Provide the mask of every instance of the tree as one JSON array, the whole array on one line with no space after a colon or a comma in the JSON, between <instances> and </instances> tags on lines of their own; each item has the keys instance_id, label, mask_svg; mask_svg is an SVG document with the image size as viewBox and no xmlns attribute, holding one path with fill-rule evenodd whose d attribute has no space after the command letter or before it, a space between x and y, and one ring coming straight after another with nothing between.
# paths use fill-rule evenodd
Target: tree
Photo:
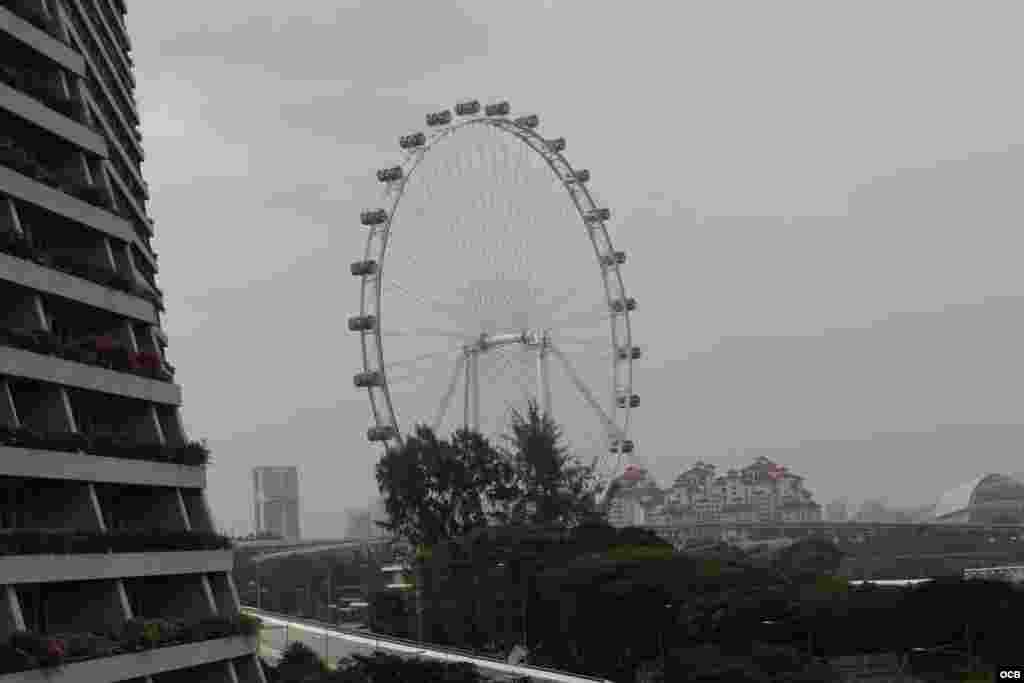
<instances>
[{"instance_id":1,"label":"tree","mask_svg":"<svg viewBox=\"0 0 1024 683\"><path fill-rule=\"evenodd\" d=\"M515 472L515 480L518 496L509 510L510 521L538 524L559 524L572 527L598 516L592 493L594 482L593 470L578 463L564 444L562 431L549 414L541 412L536 401L530 401L525 414L513 411L510 432L505 436L506 446L503 451Z\"/></svg>"},{"instance_id":2,"label":"tree","mask_svg":"<svg viewBox=\"0 0 1024 683\"><path fill-rule=\"evenodd\" d=\"M515 497L513 470L498 451L480 434L465 430L457 431L450 440L440 439L429 426L421 425L405 441L403 447L389 450L376 466L376 479L384 498L389 521L378 523L384 528L404 539L414 546L432 546L439 542L460 536L475 528L486 526L494 508Z\"/></svg>"}]
</instances>

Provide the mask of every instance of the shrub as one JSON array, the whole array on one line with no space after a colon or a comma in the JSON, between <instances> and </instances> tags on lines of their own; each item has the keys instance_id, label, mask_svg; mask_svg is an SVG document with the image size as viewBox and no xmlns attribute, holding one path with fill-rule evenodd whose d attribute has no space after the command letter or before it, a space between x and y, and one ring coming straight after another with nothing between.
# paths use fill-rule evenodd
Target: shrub
<instances>
[{"instance_id":1,"label":"shrub","mask_svg":"<svg viewBox=\"0 0 1024 683\"><path fill-rule=\"evenodd\" d=\"M195 466L202 466L209 463L210 453L206 440L192 441L183 446L178 448L176 452L176 461L181 464Z\"/></svg>"},{"instance_id":2,"label":"shrub","mask_svg":"<svg viewBox=\"0 0 1024 683\"><path fill-rule=\"evenodd\" d=\"M207 617L186 626L185 631L187 640L196 641L227 637L238 633L238 628L232 620L224 617L217 616L213 617Z\"/></svg>"},{"instance_id":3,"label":"shrub","mask_svg":"<svg viewBox=\"0 0 1024 683\"><path fill-rule=\"evenodd\" d=\"M53 635L65 644L65 654L67 658L87 658L109 656L117 651L117 643L107 637L91 633L64 633Z\"/></svg>"},{"instance_id":4,"label":"shrub","mask_svg":"<svg viewBox=\"0 0 1024 683\"><path fill-rule=\"evenodd\" d=\"M298 641L290 644L283 653L276 672L278 679L281 683L299 683L313 677L327 673L327 668L317 654L307 645Z\"/></svg>"},{"instance_id":5,"label":"shrub","mask_svg":"<svg viewBox=\"0 0 1024 683\"><path fill-rule=\"evenodd\" d=\"M35 658L43 667L58 666L63 662L65 655L65 649L64 642L56 638L45 636L29 631L17 631L11 635L10 642L11 646Z\"/></svg>"}]
</instances>

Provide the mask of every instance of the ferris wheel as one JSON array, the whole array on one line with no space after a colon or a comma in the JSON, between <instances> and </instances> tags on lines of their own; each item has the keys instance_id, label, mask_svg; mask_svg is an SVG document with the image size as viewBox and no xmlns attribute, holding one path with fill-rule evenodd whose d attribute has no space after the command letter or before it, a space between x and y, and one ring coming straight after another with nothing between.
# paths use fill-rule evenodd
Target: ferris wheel
<instances>
[{"instance_id":1,"label":"ferris wheel","mask_svg":"<svg viewBox=\"0 0 1024 683\"><path fill-rule=\"evenodd\" d=\"M403 444L403 432L417 425L474 429L492 437L503 432L512 410L521 412L529 399L565 426L575 451L591 449L600 487L623 469L623 459L636 448L629 436L630 412L640 405L633 388L633 363L642 356L632 337L630 317L637 303L625 294L622 273L626 253L614 250L609 232L610 211L596 202L588 186L590 172L573 167L564 156L565 138L542 138L537 115L511 116L507 101L485 105L471 100L426 116L427 131L400 136L401 162L375 173L383 188L383 207L363 211L359 218L367 233L363 258L351 264L351 274L360 281L360 313L348 319L348 329L361 335L362 370L354 376L354 386L367 391L374 420L366 438L390 448Z\"/></svg>"}]
</instances>

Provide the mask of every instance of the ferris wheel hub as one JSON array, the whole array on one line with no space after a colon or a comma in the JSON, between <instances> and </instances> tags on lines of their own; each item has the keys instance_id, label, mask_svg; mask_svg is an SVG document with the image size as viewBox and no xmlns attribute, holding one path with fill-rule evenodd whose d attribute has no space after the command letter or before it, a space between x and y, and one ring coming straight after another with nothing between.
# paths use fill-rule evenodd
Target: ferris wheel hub
<instances>
[{"instance_id":1,"label":"ferris wheel hub","mask_svg":"<svg viewBox=\"0 0 1024 683\"><path fill-rule=\"evenodd\" d=\"M462 351L466 354L476 354L488 351L493 348L514 345L521 345L528 348L547 348L551 342L550 332L546 330L524 330L517 333L508 333L496 334L482 333L471 343L464 346Z\"/></svg>"}]
</instances>

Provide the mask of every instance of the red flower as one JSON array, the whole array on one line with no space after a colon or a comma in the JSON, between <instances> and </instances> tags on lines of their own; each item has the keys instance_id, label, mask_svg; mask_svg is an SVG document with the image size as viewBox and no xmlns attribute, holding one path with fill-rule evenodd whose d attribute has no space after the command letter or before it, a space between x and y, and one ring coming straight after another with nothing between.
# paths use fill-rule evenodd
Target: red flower
<instances>
[{"instance_id":1,"label":"red flower","mask_svg":"<svg viewBox=\"0 0 1024 683\"><path fill-rule=\"evenodd\" d=\"M138 354L139 363L143 366L150 369L159 369L161 365L161 359L158 354L151 352L143 352Z\"/></svg>"},{"instance_id":2,"label":"red flower","mask_svg":"<svg viewBox=\"0 0 1024 683\"><path fill-rule=\"evenodd\" d=\"M116 345L112 337L105 335L94 338L94 343L96 351L101 352L115 351Z\"/></svg>"},{"instance_id":3,"label":"red flower","mask_svg":"<svg viewBox=\"0 0 1024 683\"><path fill-rule=\"evenodd\" d=\"M65 655L65 647L63 641L56 639L49 639L46 644L46 652L47 656L57 659L63 658Z\"/></svg>"}]
</instances>

